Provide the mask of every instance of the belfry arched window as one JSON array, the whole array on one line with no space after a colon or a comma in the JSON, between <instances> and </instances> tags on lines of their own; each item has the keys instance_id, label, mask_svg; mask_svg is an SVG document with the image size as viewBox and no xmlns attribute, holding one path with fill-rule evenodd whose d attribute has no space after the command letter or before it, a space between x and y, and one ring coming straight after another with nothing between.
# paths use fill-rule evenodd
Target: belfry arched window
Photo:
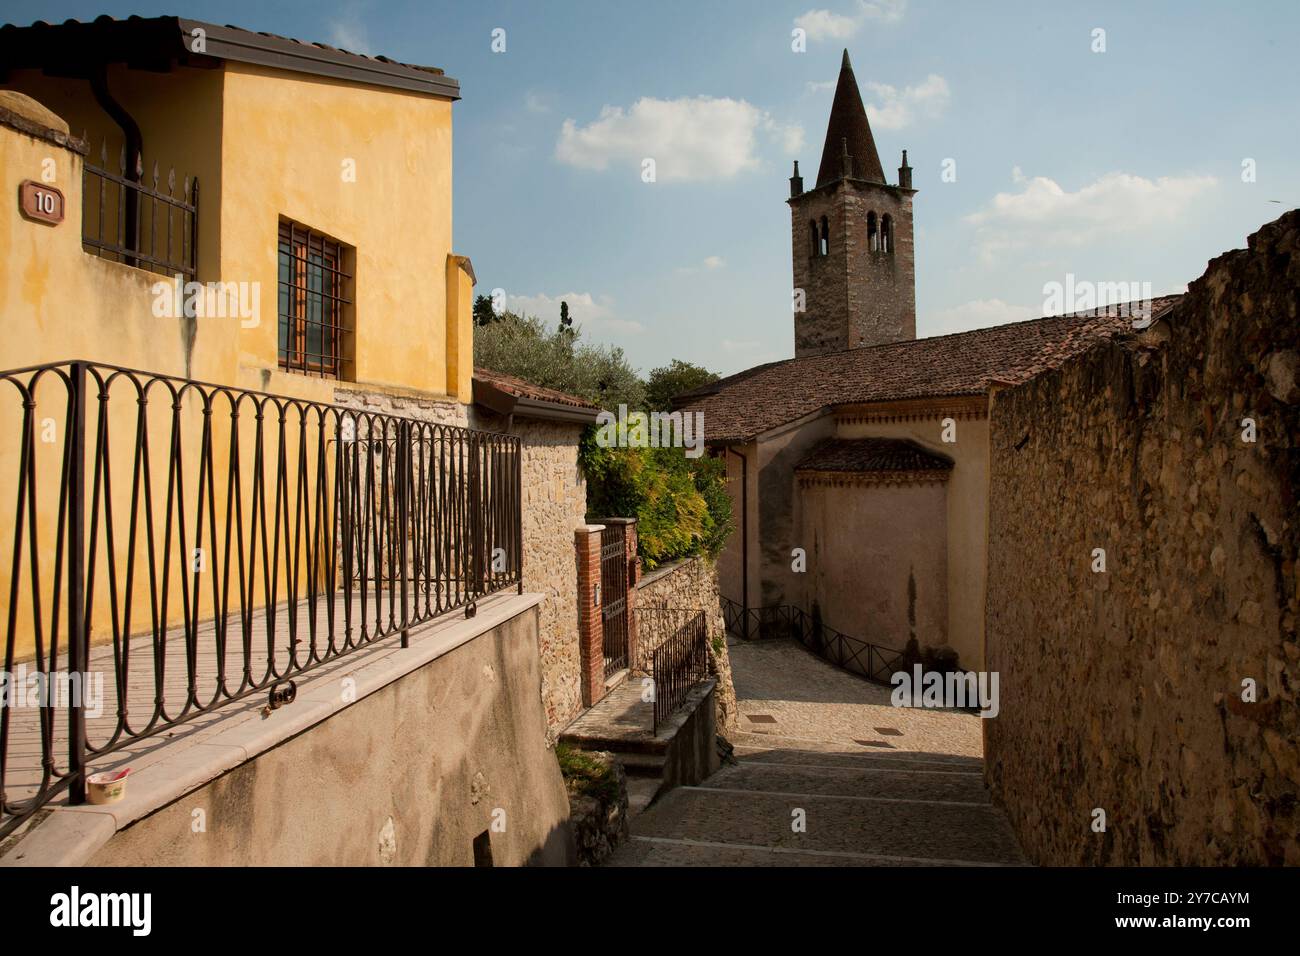
<instances>
[{"instance_id":1,"label":"belfry arched window","mask_svg":"<svg viewBox=\"0 0 1300 956\"><path fill-rule=\"evenodd\" d=\"M880 245L879 246L880 238L876 214L872 211L867 214L867 227L868 245L869 251L874 252L879 251Z\"/></svg>"},{"instance_id":2,"label":"belfry arched window","mask_svg":"<svg viewBox=\"0 0 1300 956\"><path fill-rule=\"evenodd\" d=\"M823 216L821 219L820 230L819 254L823 256L828 255L829 251L829 227L827 217Z\"/></svg>"},{"instance_id":3,"label":"belfry arched window","mask_svg":"<svg viewBox=\"0 0 1300 956\"><path fill-rule=\"evenodd\" d=\"M816 220L810 220L809 224L810 236L810 244L809 248L811 257L816 257L820 255L820 243L818 227Z\"/></svg>"},{"instance_id":4,"label":"belfry arched window","mask_svg":"<svg viewBox=\"0 0 1300 956\"><path fill-rule=\"evenodd\" d=\"M880 241L880 248L882 252L893 254L894 248L893 221L887 213L881 218Z\"/></svg>"}]
</instances>

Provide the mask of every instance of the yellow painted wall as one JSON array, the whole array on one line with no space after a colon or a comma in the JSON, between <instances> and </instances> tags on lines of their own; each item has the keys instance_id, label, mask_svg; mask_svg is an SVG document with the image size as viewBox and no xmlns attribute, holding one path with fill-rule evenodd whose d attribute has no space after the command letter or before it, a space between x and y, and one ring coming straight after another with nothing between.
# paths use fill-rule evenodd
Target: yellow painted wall
<instances>
[{"instance_id":1,"label":"yellow painted wall","mask_svg":"<svg viewBox=\"0 0 1300 956\"><path fill-rule=\"evenodd\" d=\"M0 338L0 370L76 358L331 402L335 383L279 370L277 351L277 250L279 218L286 216L354 248L355 388L469 400L472 369L471 284L451 253L451 103L431 97L231 64L215 70L181 69L167 75L113 69L108 86L141 126L148 183L154 160L200 178L199 280L260 283L260 322L246 329L237 318L156 317L153 290L162 277L88 254L82 249L82 159L66 148L0 126L4 195L16 198L19 181L41 178L50 161L66 203L67 219L56 227L26 221L11 197L0 216L0 308L8 333ZM107 141L110 169L116 171L122 135L95 103L87 83L26 72L13 74L6 86L44 102L94 145L90 161L99 166L99 146ZM117 515L126 513L135 406L119 390L111 402ZM41 542L54 541L58 462L63 436L36 449L45 487L37 520ZM19 447L12 440L0 442L0 541L10 542ZM0 434L16 436L21 410L11 388L0 400ZM63 422L62 389L51 379L36 415ZM203 419L191 395L182 433L190 463ZM93 636L101 641L111 630L103 583L92 616ZM30 600L20 599L18 655L31 653ZM150 428L166 430L165 402L150 410ZM220 412L212 419L218 451L229 442ZM9 586L9 546L0 549L0 581ZM174 623L180 610L174 594L165 614ZM133 592L140 603L147 583L141 574ZM345 177L344 160L355 161L355 182ZM148 626L139 608L130 630ZM225 504L224 486L215 496L219 516ZM211 614L210 594L202 593L202 613ZM42 572L45 592L51 580L48 561ZM291 465L298 445L291 437L288 450ZM222 475L225 450L213 464Z\"/></svg>"},{"instance_id":2,"label":"yellow painted wall","mask_svg":"<svg viewBox=\"0 0 1300 956\"><path fill-rule=\"evenodd\" d=\"M361 385L406 387L442 395L448 392L446 259L452 250L452 177L451 102L422 95L233 63L226 65L222 135L221 276L227 281L259 281L264 289L276 289L276 256L279 216L287 217L354 248L355 381ZM262 294L263 322L256 328L239 330L238 385L332 399L332 384L278 369L275 295ZM454 300L468 321L472 303ZM349 160L355 165L355 182L344 178Z\"/></svg>"}]
</instances>

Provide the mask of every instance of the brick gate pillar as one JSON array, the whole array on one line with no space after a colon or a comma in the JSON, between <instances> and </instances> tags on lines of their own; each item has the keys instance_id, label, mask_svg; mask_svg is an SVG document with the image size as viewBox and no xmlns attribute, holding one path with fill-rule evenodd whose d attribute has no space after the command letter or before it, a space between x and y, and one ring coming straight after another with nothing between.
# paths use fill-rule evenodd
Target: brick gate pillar
<instances>
[{"instance_id":1,"label":"brick gate pillar","mask_svg":"<svg viewBox=\"0 0 1300 956\"><path fill-rule=\"evenodd\" d=\"M577 575L578 633L582 703L584 707L591 707L604 695L605 687L601 601L604 597L598 593L601 579L601 535L605 525L593 524L577 526L574 540Z\"/></svg>"}]
</instances>

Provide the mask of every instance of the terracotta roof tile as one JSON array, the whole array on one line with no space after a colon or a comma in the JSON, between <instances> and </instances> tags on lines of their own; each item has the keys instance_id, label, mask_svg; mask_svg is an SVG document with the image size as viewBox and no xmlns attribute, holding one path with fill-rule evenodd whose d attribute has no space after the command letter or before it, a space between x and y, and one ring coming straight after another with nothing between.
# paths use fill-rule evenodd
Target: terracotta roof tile
<instances>
[{"instance_id":1,"label":"terracotta roof tile","mask_svg":"<svg viewBox=\"0 0 1300 956\"><path fill-rule=\"evenodd\" d=\"M599 406L584 399L556 390L537 385L517 377L475 366L473 377L516 397L557 403L583 409L599 410Z\"/></svg>"},{"instance_id":2,"label":"terracotta roof tile","mask_svg":"<svg viewBox=\"0 0 1300 956\"><path fill-rule=\"evenodd\" d=\"M951 458L929 451L914 441L903 439L871 438L859 439L832 439L821 442L796 466L796 470L830 472L949 471L954 466Z\"/></svg>"},{"instance_id":3,"label":"terracotta roof tile","mask_svg":"<svg viewBox=\"0 0 1300 956\"><path fill-rule=\"evenodd\" d=\"M675 407L703 412L705 433L709 442L746 441L770 429L833 405L985 394L992 382L1017 384L1054 367L1098 341L1131 328L1132 319L1118 316L1073 315L1038 319L965 332L784 360L746 370L676 397ZM1177 302L1180 296L1165 296L1152 301L1155 315Z\"/></svg>"}]
</instances>

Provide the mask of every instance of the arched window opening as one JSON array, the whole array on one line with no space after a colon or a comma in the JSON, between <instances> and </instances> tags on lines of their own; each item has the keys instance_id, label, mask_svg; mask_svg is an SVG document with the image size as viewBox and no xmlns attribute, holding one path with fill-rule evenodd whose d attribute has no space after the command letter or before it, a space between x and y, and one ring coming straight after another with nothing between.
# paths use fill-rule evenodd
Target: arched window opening
<instances>
[{"instance_id":1,"label":"arched window opening","mask_svg":"<svg viewBox=\"0 0 1300 956\"><path fill-rule=\"evenodd\" d=\"M819 249L822 256L828 255L829 251L829 228L827 219L824 215L821 220Z\"/></svg>"},{"instance_id":2,"label":"arched window opening","mask_svg":"<svg viewBox=\"0 0 1300 956\"><path fill-rule=\"evenodd\" d=\"M880 239L876 214L872 210L867 216L868 249L872 252L877 252L880 248Z\"/></svg>"},{"instance_id":3,"label":"arched window opening","mask_svg":"<svg viewBox=\"0 0 1300 956\"><path fill-rule=\"evenodd\" d=\"M809 224L810 232L810 251L809 253L811 257L816 257L820 255L820 246L818 228L816 220L810 220Z\"/></svg>"},{"instance_id":4,"label":"arched window opening","mask_svg":"<svg viewBox=\"0 0 1300 956\"><path fill-rule=\"evenodd\" d=\"M887 214L882 217L881 224L881 234L880 247L882 252L892 254L894 250L893 222L891 217Z\"/></svg>"}]
</instances>

